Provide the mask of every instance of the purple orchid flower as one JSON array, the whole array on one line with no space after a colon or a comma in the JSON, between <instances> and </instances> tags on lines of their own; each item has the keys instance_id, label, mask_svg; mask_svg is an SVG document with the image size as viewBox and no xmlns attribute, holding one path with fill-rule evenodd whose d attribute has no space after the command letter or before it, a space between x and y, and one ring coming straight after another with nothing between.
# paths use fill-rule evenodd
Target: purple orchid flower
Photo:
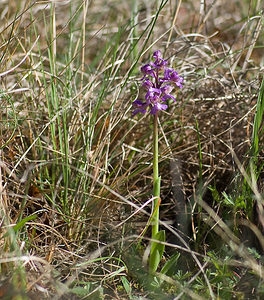
<instances>
[{"instance_id":1,"label":"purple orchid flower","mask_svg":"<svg viewBox=\"0 0 264 300\"><path fill-rule=\"evenodd\" d=\"M153 58L155 59L155 63L151 62L150 65L157 69L161 69L165 67L165 64L166 66L168 62L166 60L162 59L162 54L160 50L153 52Z\"/></svg>"},{"instance_id":2,"label":"purple orchid flower","mask_svg":"<svg viewBox=\"0 0 264 300\"><path fill-rule=\"evenodd\" d=\"M144 75L142 79L140 80L144 80L146 77L147 76L149 75L155 77L155 73L153 69L150 64L147 64L141 67L141 71Z\"/></svg>"},{"instance_id":3,"label":"purple orchid flower","mask_svg":"<svg viewBox=\"0 0 264 300\"><path fill-rule=\"evenodd\" d=\"M172 99L176 102L176 100L170 93L174 88L170 85L165 85L165 86L161 88L161 90L163 94L164 95L160 98L164 101L165 101L171 98Z\"/></svg>"},{"instance_id":4,"label":"purple orchid flower","mask_svg":"<svg viewBox=\"0 0 264 300\"><path fill-rule=\"evenodd\" d=\"M132 104L133 108L134 106L133 116L139 113L146 114L148 105L150 108L150 114L155 115L159 112L157 111L165 110L169 107L163 103L170 99L176 102L176 100L171 94L175 87L182 88L183 78L173 69L165 66L169 63L164 59L162 58L162 54L160 50L153 52L153 59L154 61L141 67L141 71L144 75L142 79L142 85L147 91L145 97L145 103L139 99L135 100ZM161 76L160 72L163 72L163 76ZM174 85L170 85L171 82Z\"/></svg>"},{"instance_id":5,"label":"purple orchid flower","mask_svg":"<svg viewBox=\"0 0 264 300\"><path fill-rule=\"evenodd\" d=\"M151 113L153 115L155 115L158 111L163 110L165 110L169 107L165 104L163 104L161 103L157 102L152 106L150 114Z\"/></svg>"},{"instance_id":6,"label":"purple orchid flower","mask_svg":"<svg viewBox=\"0 0 264 300\"><path fill-rule=\"evenodd\" d=\"M183 78L180 76L178 74L175 70L170 68L166 68L164 74L164 79L161 80L164 82L170 82L175 83L178 87L182 88Z\"/></svg>"},{"instance_id":7,"label":"purple orchid flower","mask_svg":"<svg viewBox=\"0 0 264 300\"><path fill-rule=\"evenodd\" d=\"M149 88L154 87L153 83L147 78L142 84L142 87L145 87L148 91Z\"/></svg>"},{"instance_id":8,"label":"purple orchid flower","mask_svg":"<svg viewBox=\"0 0 264 300\"><path fill-rule=\"evenodd\" d=\"M146 109L148 105L148 104L141 101L141 100L138 99L136 100L132 103L132 105L135 109L132 114L133 116L140 112L141 113L145 114L146 113Z\"/></svg>"},{"instance_id":9,"label":"purple orchid flower","mask_svg":"<svg viewBox=\"0 0 264 300\"><path fill-rule=\"evenodd\" d=\"M160 50L158 50L153 53L153 58L156 60L160 59L161 61L162 57L162 54Z\"/></svg>"}]
</instances>

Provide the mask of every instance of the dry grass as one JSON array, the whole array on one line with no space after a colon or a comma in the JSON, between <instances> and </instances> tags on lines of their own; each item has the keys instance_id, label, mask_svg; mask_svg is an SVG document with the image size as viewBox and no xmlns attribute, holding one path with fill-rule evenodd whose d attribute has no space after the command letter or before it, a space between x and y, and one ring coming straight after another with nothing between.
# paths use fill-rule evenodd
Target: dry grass
<instances>
[{"instance_id":1,"label":"dry grass","mask_svg":"<svg viewBox=\"0 0 264 300\"><path fill-rule=\"evenodd\" d=\"M201 295L203 300L217 294L206 268L213 262L205 262L214 250L221 252L225 244L234 252L229 264L240 280L251 268L261 284L263 278L261 261L241 248L242 242L249 237L237 234L232 229L240 230L236 223L247 223L263 243L260 222L253 222L243 209L229 209L221 202L217 203L208 188L213 186L220 196L223 191L237 196L243 176L235 158L247 168L255 110L263 69L263 14L261 15L261 1L211 1L178 1L176 6L173 1L135 1L136 16L132 14L131 4L120 1L13 1L0 2L0 105L0 157L1 267L3 283L0 287L0 296L9 299L76 299L116 299L129 299L122 277L127 278L136 296L154 297L146 287L142 290L139 276L145 274L141 259L133 256L140 273L131 262L130 250L147 223L151 205L143 206L151 197L152 173L152 135L149 116L131 119L130 105L139 92L139 66L146 61L154 50L161 49L170 62L185 78L184 88L177 94L177 103L160 116L160 138L162 190L161 224L167 229L167 258L178 249L192 274L186 287L175 277L166 277L167 284L178 288L177 295L197 299L198 293L190 285L202 274L209 292ZM250 294L253 285L241 292L238 278L233 293L239 298L240 293ZM179 243L178 229L186 240ZM79 286L74 295L67 289ZM167 293L155 297L169 299Z\"/></svg>"}]
</instances>

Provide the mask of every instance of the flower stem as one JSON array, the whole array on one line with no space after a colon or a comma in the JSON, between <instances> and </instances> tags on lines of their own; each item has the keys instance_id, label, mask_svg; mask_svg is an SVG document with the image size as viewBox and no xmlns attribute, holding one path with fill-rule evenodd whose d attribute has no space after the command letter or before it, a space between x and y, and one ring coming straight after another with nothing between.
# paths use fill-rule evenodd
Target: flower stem
<instances>
[{"instance_id":1,"label":"flower stem","mask_svg":"<svg viewBox=\"0 0 264 300\"><path fill-rule=\"evenodd\" d=\"M153 151L153 196L156 197L154 201L154 209L153 211L155 215L153 217L154 221L153 222L152 235L157 233L159 229L159 211L157 208L158 204L159 206L160 194L160 179L159 175L158 156L158 119L157 112L154 116L154 134Z\"/></svg>"},{"instance_id":2,"label":"flower stem","mask_svg":"<svg viewBox=\"0 0 264 300\"><path fill-rule=\"evenodd\" d=\"M157 112L154 116L154 121L153 125L154 129L153 134L153 196L155 197L154 202L152 221L152 239L157 239L157 235L159 231L159 215L160 193L160 187L161 177L159 177L158 160L158 115ZM159 254L156 248L156 242L152 242L151 245L150 261L149 266L151 272L155 272L159 263Z\"/></svg>"}]
</instances>

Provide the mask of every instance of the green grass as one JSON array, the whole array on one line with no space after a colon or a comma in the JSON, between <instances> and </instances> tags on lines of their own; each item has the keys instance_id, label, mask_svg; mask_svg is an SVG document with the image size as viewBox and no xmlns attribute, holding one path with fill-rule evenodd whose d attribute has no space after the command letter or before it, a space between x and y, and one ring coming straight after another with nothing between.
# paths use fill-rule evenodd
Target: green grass
<instances>
[{"instance_id":1,"label":"green grass","mask_svg":"<svg viewBox=\"0 0 264 300\"><path fill-rule=\"evenodd\" d=\"M0 56L0 250L0 299L33 299L36 295L43 299L139 299L215 299L261 299L263 295L263 137L263 18L259 1L230 2L229 6L217 1L211 7L190 1L129 1L55 1L51 3L12 0L0 3ZM147 263L151 240L148 222L151 212L152 184L152 149L153 129L149 115L131 118L131 104L140 94L140 67L149 60L153 52L160 49L171 64L185 79L184 88L176 94L177 104L171 103L168 111L160 114L158 123L161 185L160 228L166 232L166 241L159 246L166 249L156 273L150 275Z\"/></svg>"}]
</instances>

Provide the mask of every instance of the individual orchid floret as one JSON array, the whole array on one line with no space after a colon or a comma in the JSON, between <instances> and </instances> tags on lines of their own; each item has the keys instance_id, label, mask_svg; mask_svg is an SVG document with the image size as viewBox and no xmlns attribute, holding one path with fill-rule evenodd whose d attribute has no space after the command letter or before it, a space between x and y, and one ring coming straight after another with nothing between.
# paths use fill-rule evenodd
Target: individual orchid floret
<instances>
[{"instance_id":1,"label":"individual orchid floret","mask_svg":"<svg viewBox=\"0 0 264 300\"><path fill-rule=\"evenodd\" d=\"M158 50L153 53L153 57L155 60L162 59L162 54L160 50Z\"/></svg>"},{"instance_id":2,"label":"individual orchid floret","mask_svg":"<svg viewBox=\"0 0 264 300\"><path fill-rule=\"evenodd\" d=\"M142 84L142 87L144 87L148 90L150 88L154 86L152 82L147 78Z\"/></svg>"},{"instance_id":3,"label":"individual orchid floret","mask_svg":"<svg viewBox=\"0 0 264 300\"><path fill-rule=\"evenodd\" d=\"M139 99L135 100L132 104L132 105L135 109L132 114L133 114L133 116L140 112L140 113L144 114L146 113L146 109L148 105L147 103L144 103L140 100Z\"/></svg>"},{"instance_id":4,"label":"individual orchid floret","mask_svg":"<svg viewBox=\"0 0 264 300\"><path fill-rule=\"evenodd\" d=\"M162 55L160 50L153 52L153 57L155 60L154 62L150 62L150 65L155 69L159 69L159 70L164 68L167 64L168 62L162 58Z\"/></svg>"},{"instance_id":5,"label":"individual orchid floret","mask_svg":"<svg viewBox=\"0 0 264 300\"><path fill-rule=\"evenodd\" d=\"M151 64L147 64L141 67L141 71L144 75L145 76L141 79L144 80L148 74L149 75L150 75L154 77L155 74L153 68L149 65Z\"/></svg>"},{"instance_id":6,"label":"individual orchid floret","mask_svg":"<svg viewBox=\"0 0 264 300\"><path fill-rule=\"evenodd\" d=\"M165 85L165 86L161 88L161 90L163 94L162 98L161 96L162 101L165 101L171 98L172 99L176 102L176 100L170 93L174 88L170 85Z\"/></svg>"},{"instance_id":7,"label":"individual orchid floret","mask_svg":"<svg viewBox=\"0 0 264 300\"><path fill-rule=\"evenodd\" d=\"M183 78L180 76L179 75L175 70L170 68L166 68L164 74L164 79L161 81L166 82L171 82L175 83L178 87L182 88Z\"/></svg>"},{"instance_id":8,"label":"individual orchid floret","mask_svg":"<svg viewBox=\"0 0 264 300\"><path fill-rule=\"evenodd\" d=\"M155 115L158 111L165 110L169 107L165 104L161 104L163 103L156 102L152 107L150 113L153 115Z\"/></svg>"},{"instance_id":9,"label":"individual orchid floret","mask_svg":"<svg viewBox=\"0 0 264 300\"><path fill-rule=\"evenodd\" d=\"M146 94L145 99L150 102L150 103L155 104L156 101L157 103L160 98L162 93L161 90L162 89L152 88L153 87L149 88Z\"/></svg>"},{"instance_id":10,"label":"individual orchid floret","mask_svg":"<svg viewBox=\"0 0 264 300\"><path fill-rule=\"evenodd\" d=\"M134 106L133 116L139 113L145 114L148 106L150 109L150 113L155 116L159 110L166 110L168 106L163 103L170 99L176 102L176 99L171 94L176 87L182 88L183 78L173 69L165 66L169 63L164 59L162 58L162 54L160 50L153 52L153 61L141 67L141 71L144 75L142 79L142 87L147 90L145 97L145 101L141 101L140 99L135 100L132 104L133 108Z\"/></svg>"},{"instance_id":11,"label":"individual orchid floret","mask_svg":"<svg viewBox=\"0 0 264 300\"><path fill-rule=\"evenodd\" d=\"M150 65L156 69L162 69L167 65L167 61L166 61L162 59L163 60L156 60L155 62L151 62Z\"/></svg>"}]
</instances>

